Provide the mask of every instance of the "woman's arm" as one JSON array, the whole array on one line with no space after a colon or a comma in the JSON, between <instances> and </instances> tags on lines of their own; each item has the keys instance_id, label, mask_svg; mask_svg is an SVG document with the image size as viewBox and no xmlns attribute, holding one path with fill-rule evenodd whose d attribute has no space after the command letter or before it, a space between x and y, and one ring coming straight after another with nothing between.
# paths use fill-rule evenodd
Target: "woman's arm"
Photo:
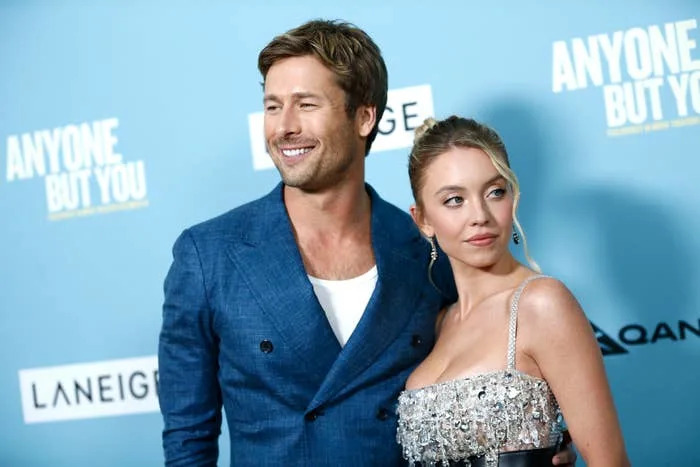
<instances>
[{"instance_id":1,"label":"woman's arm","mask_svg":"<svg viewBox=\"0 0 700 467\"><path fill-rule=\"evenodd\" d=\"M557 398L572 438L588 467L609 466L629 466L619 423L607 380L600 350L589 322L574 296L561 282L553 279L540 279L531 283L522 295L519 309L517 346L524 354L523 359L532 358Z\"/></svg>"}]
</instances>

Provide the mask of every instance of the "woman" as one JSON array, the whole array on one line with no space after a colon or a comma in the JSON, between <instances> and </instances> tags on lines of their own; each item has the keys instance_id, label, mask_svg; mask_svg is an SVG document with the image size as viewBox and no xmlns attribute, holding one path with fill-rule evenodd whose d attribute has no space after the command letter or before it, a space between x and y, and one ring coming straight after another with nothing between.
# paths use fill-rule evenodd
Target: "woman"
<instances>
[{"instance_id":1,"label":"woman","mask_svg":"<svg viewBox=\"0 0 700 467\"><path fill-rule=\"evenodd\" d=\"M561 282L538 274L540 269L528 255L525 236L515 215L519 197L519 186L501 139L493 130L472 120L453 116L442 121L427 120L416 132L416 140L410 156L409 172L415 203L410 209L414 220L431 245L431 260L437 259L436 242L451 262L459 300L439 314L436 325L437 341L431 353L411 374L399 399L399 424L397 437L408 460L426 465L495 465L549 465L560 439L560 410L564 416L575 444L589 467L629 465L599 349L588 321L575 298ZM529 267L518 262L508 249L509 240L523 244Z\"/></svg>"}]
</instances>

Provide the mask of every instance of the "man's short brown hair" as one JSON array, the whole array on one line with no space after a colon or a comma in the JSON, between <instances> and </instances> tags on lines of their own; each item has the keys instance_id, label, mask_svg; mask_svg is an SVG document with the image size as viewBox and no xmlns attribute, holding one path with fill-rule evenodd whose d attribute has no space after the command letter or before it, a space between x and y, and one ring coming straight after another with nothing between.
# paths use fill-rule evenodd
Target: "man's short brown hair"
<instances>
[{"instance_id":1,"label":"man's short brown hair","mask_svg":"<svg viewBox=\"0 0 700 467\"><path fill-rule=\"evenodd\" d=\"M334 73L338 85L344 90L346 97L345 107L348 115L352 118L360 105L376 107L376 123L367 139L365 153L367 155L378 131L378 126L386 106L388 81L386 67L379 48L363 30L347 22L323 20L312 20L273 39L260 53L258 59L258 67L264 80L271 66L277 61L285 58L312 55L318 59Z\"/></svg>"}]
</instances>

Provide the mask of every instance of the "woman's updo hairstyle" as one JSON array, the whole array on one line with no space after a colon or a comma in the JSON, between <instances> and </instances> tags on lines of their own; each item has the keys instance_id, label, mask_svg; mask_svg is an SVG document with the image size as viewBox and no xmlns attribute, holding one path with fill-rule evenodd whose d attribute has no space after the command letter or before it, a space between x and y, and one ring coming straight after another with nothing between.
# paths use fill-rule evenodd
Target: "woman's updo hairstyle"
<instances>
[{"instance_id":1,"label":"woman's updo hairstyle","mask_svg":"<svg viewBox=\"0 0 700 467\"><path fill-rule=\"evenodd\" d=\"M516 176L510 167L508 156L505 146L499 135L491 128L472 119L464 118L453 115L443 120L437 121L433 118L427 118L415 131L414 144L409 157L408 171L412 192L418 209L422 209L422 200L420 194L424 184L426 172L433 161L439 156L454 148L474 148L483 151L490 159L496 169L506 180L513 197L513 222L522 239L526 258L532 268L539 272L539 267L529 255L525 234L516 216L520 195L519 183Z\"/></svg>"}]
</instances>

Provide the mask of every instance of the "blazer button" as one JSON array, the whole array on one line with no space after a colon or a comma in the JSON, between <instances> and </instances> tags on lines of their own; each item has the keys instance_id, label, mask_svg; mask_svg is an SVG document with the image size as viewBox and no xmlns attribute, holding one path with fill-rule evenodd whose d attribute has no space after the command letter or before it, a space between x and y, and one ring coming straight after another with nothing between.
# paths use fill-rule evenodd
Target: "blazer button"
<instances>
[{"instance_id":1,"label":"blazer button","mask_svg":"<svg viewBox=\"0 0 700 467\"><path fill-rule=\"evenodd\" d=\"M274 347L271 341L266 339L260 342L260 350L264 353L268 353L272 352Z\"/></svg>"},{"instance_id":2,"label":"blazer button","mask_svg":"<svg viewBox=\"0 0 700 467\"><path fill-rule=\"evenodd\" d=\"M321 412L315 409L311 411L307 413L306 413L304 417L306 421L310 421L308 422L315 421L318 417L318 416L322 414Z\"/></svg>"},{"instance_id":3,"label":"blazer button","mask_svg":"<svg viewBox=\"0 0 700 467\"><path fill-rule=\"evenodd\" d=\"M377 412L376 416L379 420L383 421L387 420L389 416L389 412L384 408L380 408Z\"/></svg>"},{"instance_id":4,"label":"blazer button","mask_svg":"<svg viewBox=\"0 0 700 467\"><path fill-rule=\"evenodd\" d=\"M411 346L416 347L420 346L422 343L422 339L420 335L416 334L415 333L412 337L411 342Z\"/></svg>"}]
</instances>

